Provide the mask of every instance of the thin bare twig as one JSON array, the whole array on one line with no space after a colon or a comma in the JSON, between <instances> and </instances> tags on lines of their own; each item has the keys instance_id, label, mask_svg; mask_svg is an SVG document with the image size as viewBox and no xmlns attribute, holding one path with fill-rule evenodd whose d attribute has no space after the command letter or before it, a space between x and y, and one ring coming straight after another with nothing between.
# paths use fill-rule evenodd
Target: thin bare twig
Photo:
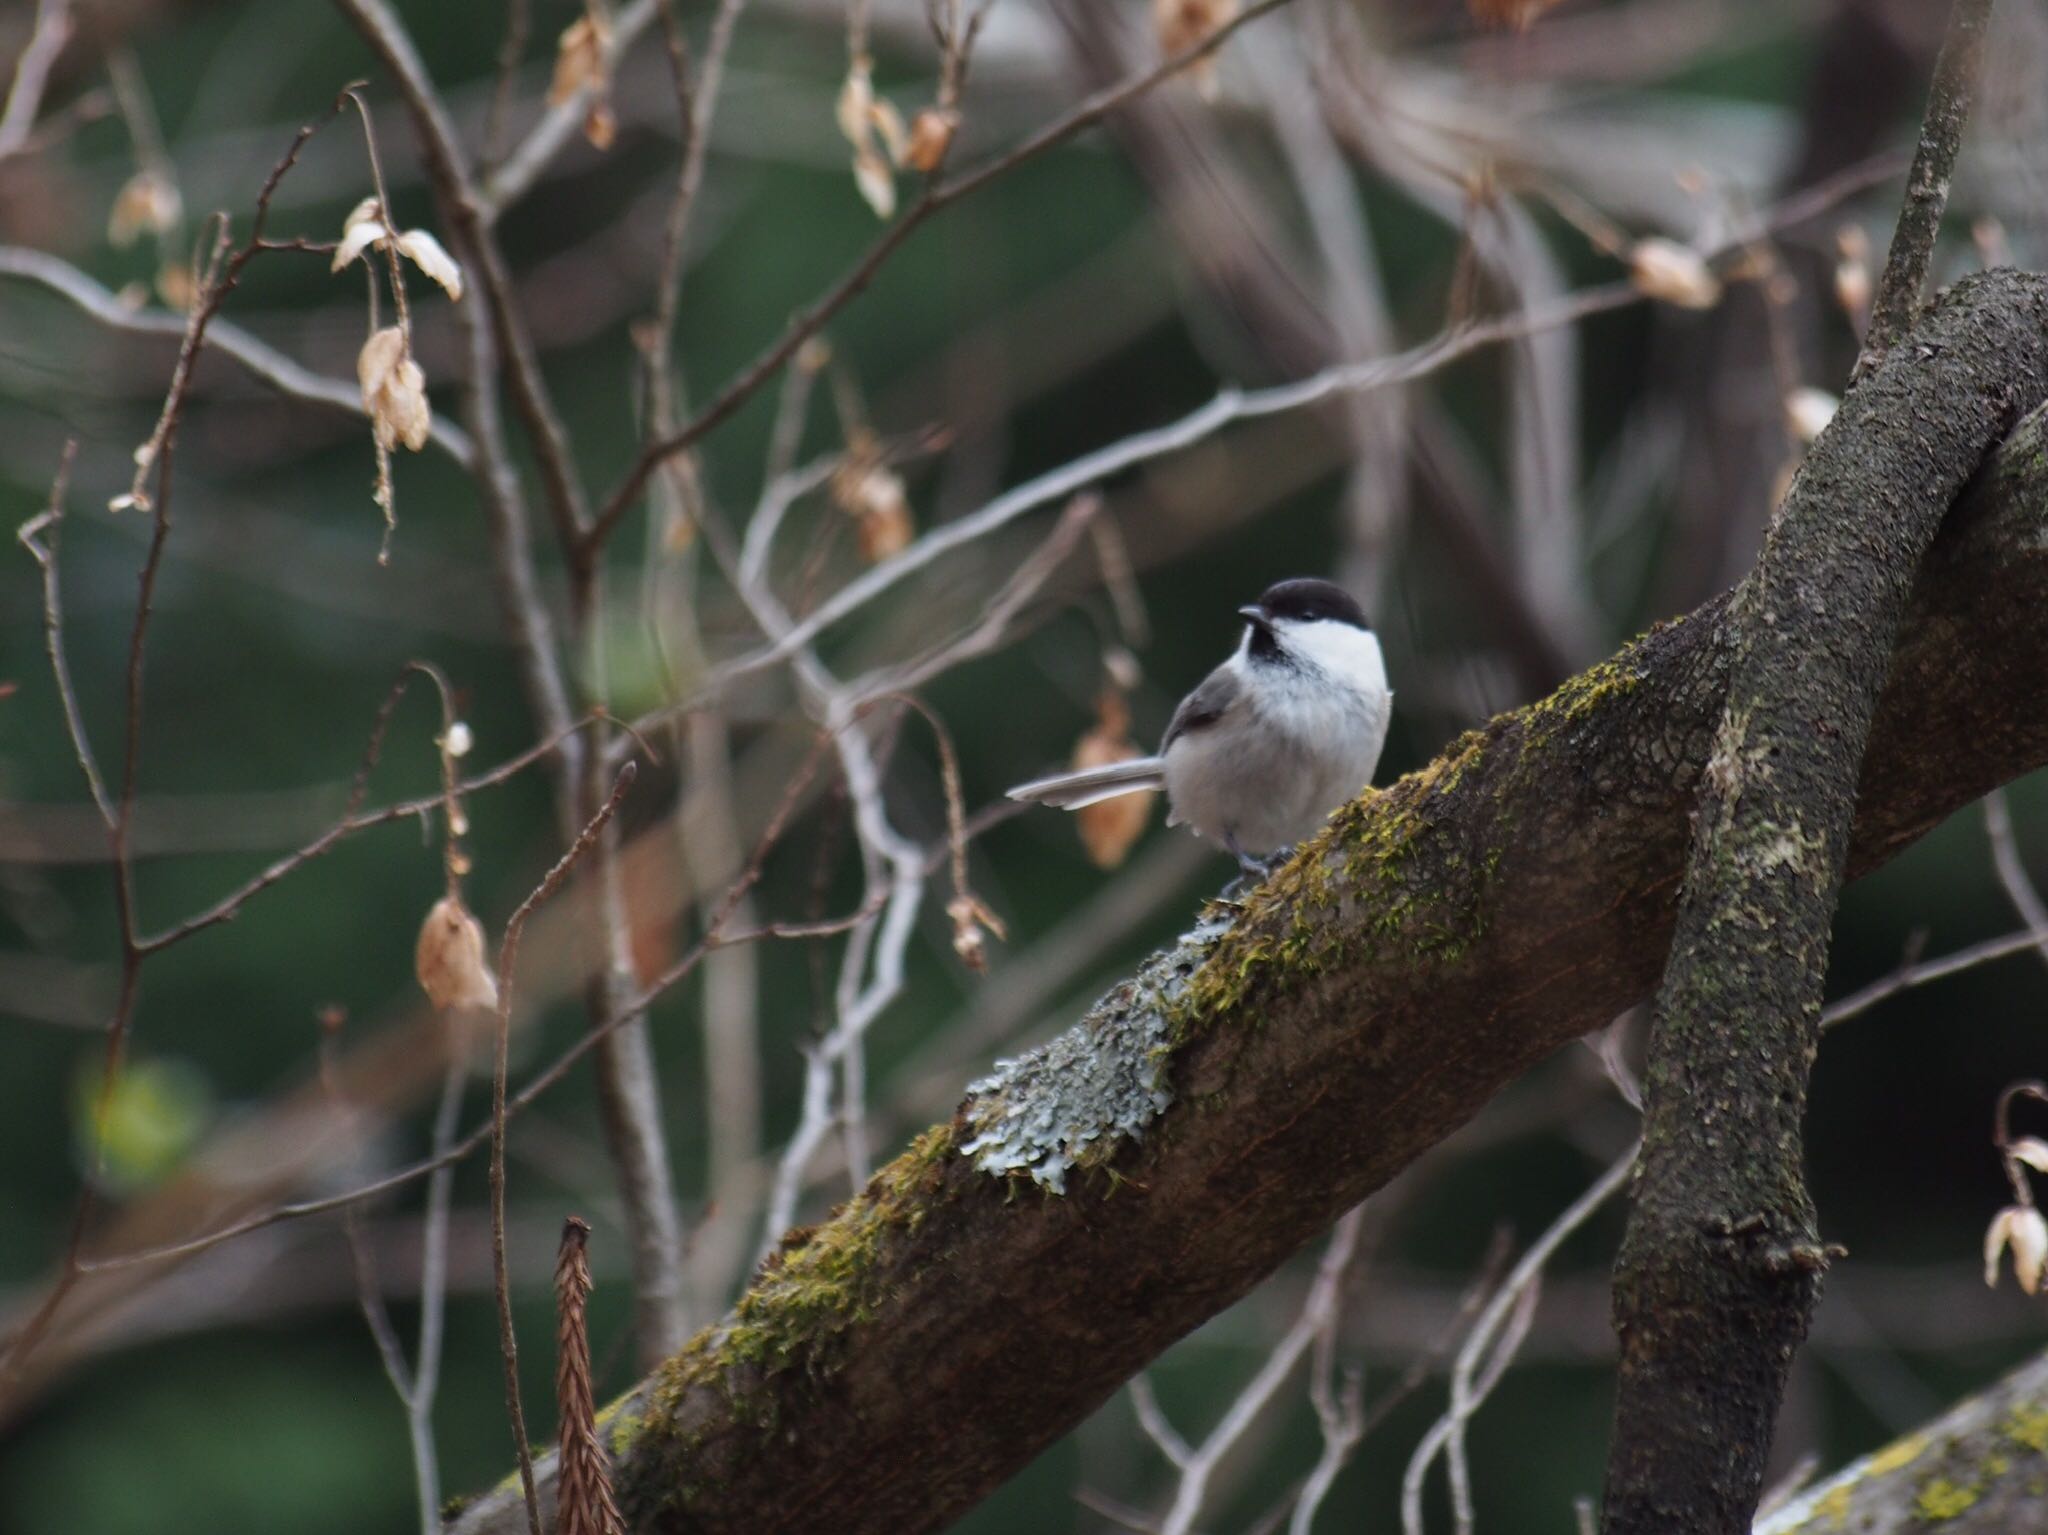
<instances>
[{"instance_id":1,"label":"thin bare twig","mask_svg":"<svg viewBox=\"0 0 2048 1535\"><path fill-rule=\"evenodd\" d=\"M2043 952L2043 937L2029 930L1975 943L1932 960L1921 961L1910 947L1906 961L1891 973L1824 1008L1821 1021L1824 1030L1854 1018L1903 991L1957 974L1996 960L2029 951Z\"/></svg>"},{"instance_id":2,"label":"thin bare twig","mask_svg":"<svg viewBox=\"0 0 2048 1535\"><path fill-rule=\"evenodd\" d=\"M312 840L276 860L206 908L158 932L141 937L138 942L145 955L166 948L208 928L234 919L250 899L275 885L357 832L425 814L445 805L452 786L447 784L435 795L405 800L367 812L357 809L376 758L384 721L396 700L395 693L386 700L352 789L349 806L342 816ZM587 716L480 774L454 782L451 790L460 797L503 783L557 752L565 739L596 724L599 716Z\"/></svg>"},{"instance_id":3,"label":"thin bare twig","mask_svg":"<svg viewBox=\"0 0 2048 1535\"><path fill-rule=\"evenodd\" d=\"M1981 804L1997 877L2008 899L2036 941L2038 956L2048 965L2048 909L2027 871L2017 845L2005 790L2001 788L1991 791Z\"/></svg>"},{"instance_id":4,"label":"thin bare twig","mask_svg":"<svg viewBox=\"0 0 2048 1535\"><path fill-rule=\"evenodd\" d=\"M421 1235L420 1320L416 1354L409 1365L377 1286L376 1265L355 1204L343 1206L343 1230L354 1268L358 1300L388 1378L404 1410L414 1468L421 1535L438 1535L441 1525L440 1477L432 1417L438 1387L447 1294L447 1249L453 1185L453 1166L440 1166L429 1178ZM454 1139L468 1064L460 1051L451 1051L433 1124L431 1146L433 1156L445 1153ZM320 1062L321 1080L338 1114L349 1111L332 1057L333 1029L323 1034Z\"/></svg>"},{"instance_id":5,"label":"thin bare twig","mask_svg":"<svg viewBox=\"0 0 2048 1535\"><path fill-rule=\"evenodd\" d=\"M1910 329L1918 312L1965 127L1970 114L1994 0L1955 0L1933 78L1903 204L1873 306L1864 346L1854 371L1857 378L1868 372Z\"/></svg>"},{"instance_id":6,"label":"thin bare twig","mask_svg":"<svg viewBox=\"0 0 2048 1535\"><path fill-rule=\"evenodd\" d=\"M928 218L1019 166L1070 139L1151 88L1213 52L1240 28L1285 4L1289 0L1257 0L1195 44L1087 98L1004 153L954 178L931 182L903 216L884 230L834 287L790 319L780 337L732 379L686 423L670 435L648 445L596 515L587 534L589 545L601 547L644 489L648 477L664 458L687 449L736 412L816 332L869 285L881 267Z\"/></svg>"},{"instance_id":7,"label":"thin bare twig","mask_svg":"<svg viewBox=\"0 0 2048 1535\"><path fill-rule=\"evenodd\" d=\"M509 274L494 234L486 223L450 119L409 35L384 0L335 0L385 66L414 119L428 175L444 215L468 255L491 318L514 405L528 431L550 511L566 554L576 558L588 514L564 429L552 403L529 332L517 310Z\"/></svg>"},{"instance_id":8,"label":"thin bare twig","mask_svg":"<svg viewBox=\"0 0 2048 1535\"><path fill-rule=\"evenodd\" d=\"M486 115L478 163L480 172L487 175L499 161L505 127L519 66L524 56L530 25L530 0L507 0L505 28L497 56L497 76Z\"/></svg>"},{"instance_id":9,"label":"thin bare twig","mask_svg":"<svg viewBox=\"0 0 2048 1535\"><path fill-rule=\"evenodd\" d=\"M99 770L84 723L64 646L59 557L69 480L77 449L77 440L67 438L45 510L20 526L16 536L42 571L44 627L46 647L67 728L75 754L103 823L111 832L116 813ZM37 543L37 536L46 533L45 543Z\"/></svg>"},{"instance_id":10,"label":"thin bare twig","mask_svg":"<svg viewBox=\"0 0 2048 1535\"><path fill-rule=\"evenodd\" d=\"M529 915L560 888L577 862L594 846L638 774L636 765L630 762L620 771L608 798L582 832L509 918L499 952L498 974L499 996L494 1044L490 1174L494 1281L508 1413L516 1449L531 1535L543 1535L518 1379L516 1334L511 1312L509 1271L505 1240L505 1142L507 1070L510 1021L520 940Z\"/></svg>"},{"instance_id":11,"label":"thin bare twig","mask_svg":"<svg viewBox=\"0 0 2048 1535\"><path fill-rule=\"evenodd\" d=\"M1449 1407L1418 1444L1403 1475L1401 1508L1404 1535L1423 1535L1421 1500L1423 1482L1436 1456L1445 1454L1451 1484L1455 1523L1460 1535L1468 1535L1473 1525L1470 1485L1464 1454L1464 1433L1469 1422L1505 1372L1526 1333L1540 1285L1542 1270L1561 1244L1629 1181L1639 1145L1632 1145L1544 1231L1512 1269L1459 1350L1454 1366Z\"/></svg>"},{"instance_id":12,"label":"thin bare twig","mask_svg":"<svg viewBox=\"0 0 2048 1535\"><path fill-rule=\"evenodd\" d=\"M143 958L131 849L141 748L144 661L156 582L171 524L170 505L176 438L197 357L205 342L208 327L258 248L276 188L295 163L318 123L303 126L270 172L256 200L250 242L231 253L227 218L219 216L213 245L200 279L178 360L155 430L138 454L135 489L114 503L147 507L153 515L152 532L140 574L124 672L123 762L109 835L121 958L119 990L107 1030L94 1111L90 1164L74 1206L58 1277L0 1357L0 1392L16 1383L28 1356L83 1273L84 1240L97 1204L97 1185L104 1166L104 1129L109 1103L123 1063L138 996ZM153 470L157 478L154 498L143 493L143 478Z\"/></svg>"},{"instance_id":13,"label":"thin bare twig","mask_svg":"<svg viewBox=\"0 0 2048 1535\"><path fill-rule=\"evenodd\" d=\"M1170 1508L1158 1527L1161 1535L1187 1535L1199 1513L1216 1467L1267 1407L1300 1360L1328 1332L1339 1309L1344 1281L1357 1248L1363 1216L1362 1205L1346 1214L1335 1227L1299 1316L1199 1447L1192 1446L1168 1424L1142 1375L1133 1380L1130 1389L1141 1427L1181 1474Z\"/></svg>"},{"instance_id":14,"label":"thin bare twig","mask_svg":"<svg viewBox=\"0 0 2048 1535\"><path fill-rule=\"evenodd\" d=\"M1231 424L1303 409L1339 395L1412 381L1488 345L1635 304L1643 297L1630 283L1597 286L1539 310L1467 323L1408 350L1387 357L1338 365L1302 379L1260 390L1222 389L1209 403L1174 422L1121 439L1011 489L978 510L933 529L897 555L862 572L766 646L725 662L701 691L636 722L644 729L701 704L731 682L782 662L908 576L1042 506L1062 499L1136 465L1179 452Z\"/></svg>"},{"instance_id":15,"label":"thin bare twig","mask_svg":"<svg viewBox=\"0 0 2048 1535\"><path fill-rule=\"evenodd\" d=\"M35 283L62 297L96 321L118 332L165 338L183 338L190 318L161 310L130 308L115 294L62 259L37 250L0 246L0 276ZM317 374L231 321L217 317L208 328L207 347L228 357L283 396L332 409L359 418L366 414L358 383ZM462 468L472 468L474 451L469 435L437 414L430 427L430 440ZM260 250L286 248L268 240L259 242Z\"/></svg>"},{"instance_id":16,"label":"thin bare twig","mask_svg":"<svg viewBox=\"0 0 2048 1535\"><path fill-rule=\"evenodd\" d=\"M49 74L70 39L74 27L68 0L38 0L35 22L18 60L4 106L0 108L0 162L24 150L30 143Z\"/></svg>"}]
</instances>

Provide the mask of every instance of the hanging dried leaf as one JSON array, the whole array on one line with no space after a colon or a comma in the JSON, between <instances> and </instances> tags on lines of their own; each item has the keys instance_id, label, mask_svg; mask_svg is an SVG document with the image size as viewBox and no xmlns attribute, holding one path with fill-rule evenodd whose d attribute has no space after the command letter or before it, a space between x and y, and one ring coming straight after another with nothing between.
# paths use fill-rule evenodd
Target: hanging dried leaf
<instances>
[{"instance_id":1,"label":"hanging dried leaf","mask_svg":"<svg viewBox=\"0 0 2048 1535\"><path fill-rule=\"evenodd\" d=\"M441 286L452 300L460 300L464 290L463 270L433 234L421 228L397 233L382 216L375 196L363 199L344 220L343 237L336 249L329 269L338 272L365 253L371 246L387 239L425 275Z\"/></svg>"},{"instance_id":2,"label":"hanging dried leaf","mask_svg":"<svg viewBox=\"0 0 2048 1535\"><path fill-rule=\"evenodd\" d=\"M425 446L431 426L431 412L425 392L423 371L410 355L404 330L393 325L371 334L358 357L358 372L363 401L380 447L388 451L400 443L417 452Z\"/></svg>"},{"instance_id":3,"label":"hanging dried leaf","mask_svg":"<svg viewBox=\"0 0 2048 1535\"><path fill-rule=\"evenodd\" d=\"M897 553L909 544L913 530L913 517L903 481L882 459L880 447L870 434L861 431L850 445L847 457L832 477L830 490L836 504L855 521L857 539L862 559L870 565Z\"/></svg>"},{"instance_id":4,"label":"hanging dried leaf","mask_svg":"<svg viewBox=\"0 0 2048 1535\"><path fill-rule=\"evenodd\" d=\"M443 288L451 299L459 301L463 293L463 275L459 265L432 234L422 228L401 233L397 238L398 249L414 263L424 274Z\"/></svg>"},{"instance_id":5,"label":"hanging dried leaf","mask_svg":"<svg viewBox=\"0 0 2048 1535\"><path fill-rule=\"evenodd\" d=\"M586 13L562 32L559 39L554 71L547 100L550 106L560 106L587 88L602 87L605 82L605 63L610 41L610 23L592 14Z\"/></svg>"},{"instance_id":6,"label":"hanging dried leaf","mask_svg":"<svg viewBox=\"0 0 2048 1535\"><path fill-rule=\"evenodd\" d=\"M416 977L436 1008L475 1008L495 1010L498 1004L498 988L485 958L483 930L477 918L466 909L458 895L447 895L434 905L421 926L416 945Z\"/></svg>"},{"instance_id":7,"label":"hanging dried leaf","mask_svg":"<svg viewBox=\"0 0 2048 1535\"><path fill-rule=\"evenodd\" d=\"M835 117L841 134L853 148L853 169L856 188L879 218L892 216L897 204L892 163L903 164L909 149L909 137L896 107L875 95L872 83L872 60L864 53L856 53L850 61L849 69L835 104Z\"/></svg>"},{"instance_id":8,"label":"hanging dried leaf","mask_svg":"<svg viewBox=\"0 0 2048 1535\"><path fill-rule=\"evenodd\" d=\"M1090 861L1104 870L1120 867L1149 824L1156 796L1150 791L1139 791L1099 801L1074 812L1078 831ZM1098 702L1098 723L1080 737L1073 754L1072 767L1076 771L1105 766L1146 755L1129 737L1129 711L1120 692L1106 687Z\"/></svg>"}]
</instances>

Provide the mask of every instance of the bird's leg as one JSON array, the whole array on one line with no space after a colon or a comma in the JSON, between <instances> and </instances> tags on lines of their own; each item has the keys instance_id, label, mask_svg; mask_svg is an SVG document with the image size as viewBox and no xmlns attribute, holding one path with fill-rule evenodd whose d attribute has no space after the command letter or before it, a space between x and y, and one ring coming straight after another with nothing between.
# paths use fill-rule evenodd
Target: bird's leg
<instances>
[{"instance_id":1,"label":"bird's leg","mask_svg":"<svg viewBox=\"0 0 2048 1535\"><path fill-rule=\"evenodd\" d=\"M1225 826L1223 836L1224 846L1237 862L1240 874L1225 886L1219 897L1222 901L1234 903L1254 884L1264 879L1269 872L1268 865L1248 854L1239 843L1234 826Z\"/></svg>"},{"instance_id":2,"label":"bird's leg","mask_svg":"<svg viewBox=\"0 0 2048 1535\"><path fill-rule=\"evenodd\" d=\"M1268 877L1298 854L1302 844L1298 842L1281 847L1271 852L1258 866L1262 877Z\"/></svg>"}]
</instances>

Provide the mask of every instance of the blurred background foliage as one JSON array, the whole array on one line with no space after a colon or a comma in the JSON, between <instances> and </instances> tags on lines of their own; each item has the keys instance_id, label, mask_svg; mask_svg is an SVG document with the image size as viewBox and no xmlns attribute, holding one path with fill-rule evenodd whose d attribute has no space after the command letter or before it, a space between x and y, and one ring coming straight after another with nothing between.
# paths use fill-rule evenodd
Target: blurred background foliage
<instances>
[{"instance_id":1,"label":"blurred background foliage","mask_svg":"<svg viewBox=\"0 0 2048 1535\"><path fill-rule=\"evenodd\" d=\"M1346 339L1316 319L1325 279L1260 78L1336 90L1286 45L1330 27L1364 40L1365 148L1346 142L1343 183L1366 229L1393 349L1432 336L1459 304L1497 310L1623 275L1586 222L1714 245L1739 216L1878 157L1867 186L1779 242L1780 304L1748 281L1705 314L1641 303L1525 347L1479 352L1406 391L1408 424L1361 493L1343 409L1241 427L1105 486L1150 622L1131 708L1142 741L1234 636L1223 615L1278 576L1335 572L1366 594L1389 647L1398 708L1382 782L1425 761L1455 732L1726 585L1748 563L1787 455L1786 386L1840 390L1856 334L1834 293L1840 227L1863 228L1879 261L1942 7L1905 0L1578 0L1523 34L1484 32L1447 0L1300 0L1226 49L1216 104L1175 86L1155 116L1082 136L934 220L828 329L832 357L804 455L835 451L850 412L891 440L946 433L903 468L919 528L963 514L1006 485L1201 405L1222 384L1272 382L1343 355ZM149 648L139 892L146 927L195 911L334 817L390 677L417 656L455 678L485 765L534 739L499 623L475 495L444 458L402 455L393 563L379 569L368 438L357 420L280 399L214 358L182 433L174 525ZM0 1529L27 1531L405 1530L413 1518L404 1424L361 1321L338 1227L326 1218L268 1228L137 1294L81 1338L0 1432ZM1816 1072L1809 1149L1827 1236L1847 1246L1786 1409L1778 1460L1836 1463L1925 1416L2041 1341L2041 1303L1980 1285L1974 1251L2004 1186L1987 1135L1997 1089L2043 1069L2044 971L2024 954L1893 1000L1829 1036ZM311 1079L323 1008L342 1009L344 1040L417 1014L410 945L441 878L431 829L405 821L361 835L147 969L132 1051L107 1121L109 1198L146 1202ZM179 264L207 210L247 211L292 128L367 77L402 226L436 224L404 119L353 32L316 0L124 0L97 6L53 78L51 102L111 105L110 54L155 114L186 212L165 243L109 244L106 216L139 162L123 112L83 110L56 142L0 163L0 242L54 252L117 291ZM0 1306L18 1317L58 1256L80 1179L116 951L110 873L44 661L36 567L10 542L0 572ZM1093 868L1065 817L1006 822L976 843L974 884L1011 928L984 981L956 962L939 899L928 900L908 988L869 1035L873 1138L883 1153L938 1116L991 1058L1045 1037L1186 920L1229 871L1155 824L1122 872ZM846 39L835 0L754 0L739 28L689 257L677 348L689 393L706 397L852 262L876 231L832 122ZM71 664L102 761L119 761L122 669L147 521L107 511L157 413L174 343L113 333L37 286L0 276L0 521L13 528L43 504L65 439L80 443L62 555ZM1374 1403L1447 1338L1460 1296L1501 1240L1527 1242L1627 1143L1629 1117L1578 1049L1543 1066L1392 1190L1348 1299L1342 1340ZM646 37L619 73L614 147L570 146L501 229L588 479L609 485L634 453L641 412L629 328L648 313L677 141L658 43ZM1524 1354L1472 1431L1481 1527L1564 1532L1599 1480L1609 1409L1605 1277L1620 1219L1609 1211L1555 1262ZM923 690L957 742L971 808L1064 757L1090 723L1113 613L1089 559L1073 558L1016 642ZM622 1245L587 1072L577 1072L513 1129L511 1203L530 1422L551 1424L551 1252L564 1213L591 1218L600 1397L633 1379ZM967 99L963 156L1009 144L1096 80L1152 55L1144 6L997 0ZM1837 928L1835 989L2017 925L1972 812L1848 892ZM1948 276L2003 248L2024 265L2044 254L2043 10L2012 0L1943 262ZM614 614L584 665L629 716L676 688L649 636L688 603L714 656L748 644L746 619L683 543L637 516L613 552ZM436 1423L447 1490L487 1486L509 1464L477 1164L459 1173L448 1363ZM1171 1482L1119 1397L959 1526L981 1532L1109 1528L1077 1495L1155 1509ZM307 254L257 260L226 313L317 370L346 380L363 333L360 279ZM899 654L970 616L1050 525L1045 514L908 584L833 640L847 665ZM1289 1272L1181 1345L1153 1373L1168 1414L1191 1436L1215 1419L1299 1305L1307 1271ZM702 988L686 984L655 1009L654 1030L687 1226L749 1249L760 1210L708 1208ZM765 1150L796 1124L803 1043L828 1010L832 945L757 951ZM533 772L474 797L470 902L494 932L560 850L545 781ZM1225 1467L1200 1528L1250 1529L1315 1459L1315 1418L1292 1389ZM400 9L474 142L500 46L499 8L411 1ZM827 795L769 861L757 907L785 917L855 905L858 873ZM770 679L731 700L740 837L751 838L806 742L784 684ZM1324 1528L1390 1527L1402 1465L1444 1395L1438 1369L1376 1429L1330 1497ZM358 133L326 127L277 198L276 233L330 240L367 187ZM710 500L737 517L759 492L773 390L714 435L697 462ZM415 1091L298 1189L335 1190L421 1153L429 1108ZM877 2L877 86L911 109L931 94L931 49L915 6ZM937 840L944 812L930 736L913 722L897 742L890 803L903 829ZM373 803L434 790L433 714L409 697L373 781ZM375 1204L369 1222L402 1327L412 1321L417 1194ZM796 513L812 598L859 568L828 498ZM570 4L536 0L513 122L532 120ZM577 1035L581 1012L561 988L514 1042L516 1081ZM437 386L460 367L448 304L415 283L421 361ZM1529 611L1579 591L1533 650L1472 555L1475 529ZM2012 792L2021 853L2048 869L2048 798L2031 782ZM658 827L678 787L672 751L626 809L636 829ZM1400 176L1368 154L1374 127L1427 145ZM0 16L0 58L27 37L26 0ZM819 1169L804 1210L844 1197L844 1176Z\"/></svg>"}]
</instances>

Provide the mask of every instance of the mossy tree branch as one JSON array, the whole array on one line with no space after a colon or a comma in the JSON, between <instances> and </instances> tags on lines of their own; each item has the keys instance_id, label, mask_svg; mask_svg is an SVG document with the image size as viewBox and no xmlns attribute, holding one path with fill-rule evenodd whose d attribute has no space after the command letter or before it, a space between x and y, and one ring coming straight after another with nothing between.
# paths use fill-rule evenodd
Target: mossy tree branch
<instances>
[{"instance_id":1,"label":"mossy tree branch","mask_svg":"<svg viewBox=\"0 0 2048 1535\"><path fill-rule=\"evenodd\" d=\"M793 1233L735 1309L616 1405L603 1424L636 1531L932 1531L1000 1484L1171 1343L1240 1297L1333 1220L1450 1134L1533 1063L1651 993L1669 950L1692 803L1727 699L1733 645L1723 599L1656 630L1548 697L1462 738L1426 769L1350 805L1229 922L1201 926L1103 999L1046 1059L977 1086L951 1122L932 1129L822 1226ZM1871 730L1846 866L1851 877L1878 865L1982 793L2048 760L2048 625L2048 430L2036 415L1999 449L1923 561ZM1971 284L1948 310L1984 380L2037 315L2042 285L2010 276ZM1978 416L1977 392L1900 400L1914 431L1934 443ZM1847 464L1831 491L1844 518L1920 490L1876 484L1884 459ZM491 1494L459 1519L464 1534L517 1527L518 1495Z\"/></svg>"},{"instance_id":2,"label":"mossy tree branch","mask_svg":"<svg viewBox=\"0 0 2048 1535\"><path fill-rule=\"evenodd\" d=\"M2048 1352L2037 1356L1982 1392L1961 1401L1938 1419L1824 1480L1757 1524L1755 1535L1901 1535L1938 1529L1942 1535L2004 1535L2041 1526L2048 1503Z\"/></svg>"}]
</instances>

